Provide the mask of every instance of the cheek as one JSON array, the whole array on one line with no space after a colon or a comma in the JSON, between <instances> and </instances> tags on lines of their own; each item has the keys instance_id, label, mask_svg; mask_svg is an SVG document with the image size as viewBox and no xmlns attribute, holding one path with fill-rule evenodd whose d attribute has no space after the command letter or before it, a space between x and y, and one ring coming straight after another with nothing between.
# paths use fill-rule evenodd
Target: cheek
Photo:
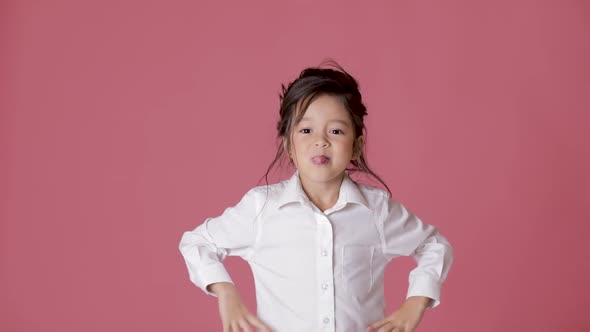
<instances>
[{"instance_id":1,"label":"cheek","mask_svg":"<svg viewBox=\"0 0 590 332\"><path fill-rule=\"evenodd\" d=\"M297 137L292 140L292 150L294 149L299 150L303 149L307 144L305 137Z\"/></svg>"},{"instance_id":2,"label":"cheek","mask_svg":"<svg viewBox=\"0 0 590 332\"><path fill-rule=\"evenodd\" d=\"M294 159L296 155L300 155L304 149L304 145L302 141L300 140L295 139L291 141L290 151L292 159L293 157Z\"/></svg>"},{"instance_id":3,"label":"cheek","mask_svg":"<svg viewBox=\"0 0 590 332\"><path fill-rule=\"evenodd\" d=\"M343 144L338 146L338 154L346 158L352 157L354 151L353 150L353 145L351 144Z\"/></svg>"}]
</instances>

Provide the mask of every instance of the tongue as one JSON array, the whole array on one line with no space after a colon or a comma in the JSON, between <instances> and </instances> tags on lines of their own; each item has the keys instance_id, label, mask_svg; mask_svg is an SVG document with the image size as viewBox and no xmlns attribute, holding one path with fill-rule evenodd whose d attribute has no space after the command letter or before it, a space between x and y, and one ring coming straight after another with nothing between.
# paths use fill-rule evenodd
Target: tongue
<instances>
[{"instance_id":1,"label":"tongue","mask_svg":"<svg viewBox=\"0 0 590 332\"><path fill-rule=\"evenodd\" d=\"M313 157L312 160L315 164L322 164L328 161L328 158L324 156L315 156L317 157Z\"/></svg>"}]
</instances>

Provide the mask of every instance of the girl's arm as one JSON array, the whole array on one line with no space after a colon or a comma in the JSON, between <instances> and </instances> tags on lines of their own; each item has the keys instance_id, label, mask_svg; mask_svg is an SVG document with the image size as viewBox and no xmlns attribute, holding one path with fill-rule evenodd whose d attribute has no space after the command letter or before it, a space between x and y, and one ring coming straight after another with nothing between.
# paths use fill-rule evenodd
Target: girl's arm
<instances>
[{"instance_id":1,"label":"girl's arm","mask_svg":"<svg viewBox=\"0 0 590 332\"><path fill-rule=\"evenodd\" d=\"M247 257L252 252L256 235L256 214L259 209L257 193L252 189L245 194L237 205L227 208L220 216L208 218L200 225L193 230L184 233L179 244L179 248L184 258L188 271L190 280L207 294L215 297L219 296L210 290L209 286L215 283L225 282L233 284L233 281L222 263L226 256L236 256Z\"/></svg>"},{"instance_id":2,"label":"girl's arm","mask_svg":"<svg viewBox=\"0 0 590 332\"><path fill-rule=\"evenodd\" d=\"M409 273L409 286L406 298L415 297L426 297L433 300L428 303L427 308L434 308L440 304L441 287L447 276L453 261L453 250L448 240L433 226L423 222L398 201L390 198L382 212L382 226L384 237L384 252L391 257L402 256L412 256L418 265Z\"/></svg>"},{"instance_id":3,"label":"girl's arm","mask_svg":"<svg viewBox=\"0 0 590 332\"><path fill-rule=\"evenodd\" d=\"M241 297L231 278L222 263L226 256L236 255L246 258L252 253L257 233L256 219L259 208L257 194L253 189L244 195L240 202L235 206L227 208L220 216L206 219L203 223L193 230L184 233L180 242L179 248L185 260L191 281L208 294L218 298L219 310L224 331L237 331L241 329L245 331L252 331L255 327L266 332L270 332L269 327L257 317L250 312L242 301Z\"/></svg>"},{"instance_id":4,"label":"girl's arm","mask_svg":"<svg viewBox=\"0 0 590 332\"><path fill-rule=\"evenodd\" d=\"M417 263L417 267L410 272L409 279L409 287L406 299L399 309L383 319L369 324L368 331L398 331L413 332L421 320L426 308L433 308L440 303L441 287L448 273L453 260L453 250L447 239L440 234L434 226L426 224L408 210L399 202L389 198L382 211L379 219L383 237L382 241L384 253L391 258L399 256L412 256Z\"/></svg>"}]
</instances>

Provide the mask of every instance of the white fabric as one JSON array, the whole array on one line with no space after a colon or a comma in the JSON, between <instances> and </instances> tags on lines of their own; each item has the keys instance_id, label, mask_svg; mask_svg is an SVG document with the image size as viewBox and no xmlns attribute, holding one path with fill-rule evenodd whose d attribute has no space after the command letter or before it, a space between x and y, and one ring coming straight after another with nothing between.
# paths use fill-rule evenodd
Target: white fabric
<instances>
[{"instance_id":1,"label":"white fabric","mask_svg":"<svg viewBox=\"0 0 590 332\"><path fill-rule=\"evenodd\" d=\"M249 263L254 275L257 304L257 316L274 331L284 332L321 331L366 331L369 324L386 316L383 280L385 267L391 259L401 256L413 256L418 266L410 272L407 296L425 296L433 299L430 309L440 304L441 286L447 275L453 260L452 246L432 225L424 223L385 191L353 181L346 172L341 185L338 199L334 206L322 212L307 197L302 188L297 170L290 179L267 186L259 186L248 191L237 205L228 208L218 217L208 218L196 228L183 234L179 247L186 263L191 281L209 295L217 296L206 290L207 285L218 282L233 282L222 263L227 255L240 256Z\"/></svg>"}]
</instances>

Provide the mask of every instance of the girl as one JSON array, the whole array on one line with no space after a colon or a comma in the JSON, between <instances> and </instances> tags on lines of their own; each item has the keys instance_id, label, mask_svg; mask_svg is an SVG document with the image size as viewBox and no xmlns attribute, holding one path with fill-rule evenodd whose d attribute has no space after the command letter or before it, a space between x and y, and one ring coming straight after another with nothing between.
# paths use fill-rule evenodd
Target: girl
<instances>
[{"instance_id":1,"label":"girl","mask_svg":"<svg viewBox=\"0 0 590 332\"><path fill-rule=\"evenodd\" d=\"M289 180L250 189L235 206L227 208L220 216L207 219L196 228L183 234L179 247L187 265L190 280L206 293L218 298L219 309L224 331L360 331L384 331L407 332L414 331L426 309L436 307L440 302L441 286L447 275L453 260L452 247L434 226L424 223L392 197L389 187L367 166L364 149L364 117L367 113L356 80L335 62L329 61L335 69L316 67L304 69L288 87L282 86L278 138L281 143L265 177L276 162L287 156L295 171ZM405 302L392 314L386 315L383 283L385 266L395 257L412 256L418 265L409 273L409 286ZM238 255L249 263L255 279L257 312L254 316L243 304L237 289L222 263L227 255ZM371 175L384 185L387 191L353 181L348 173L356 171Z\"/></svg>"}]
</instances>

